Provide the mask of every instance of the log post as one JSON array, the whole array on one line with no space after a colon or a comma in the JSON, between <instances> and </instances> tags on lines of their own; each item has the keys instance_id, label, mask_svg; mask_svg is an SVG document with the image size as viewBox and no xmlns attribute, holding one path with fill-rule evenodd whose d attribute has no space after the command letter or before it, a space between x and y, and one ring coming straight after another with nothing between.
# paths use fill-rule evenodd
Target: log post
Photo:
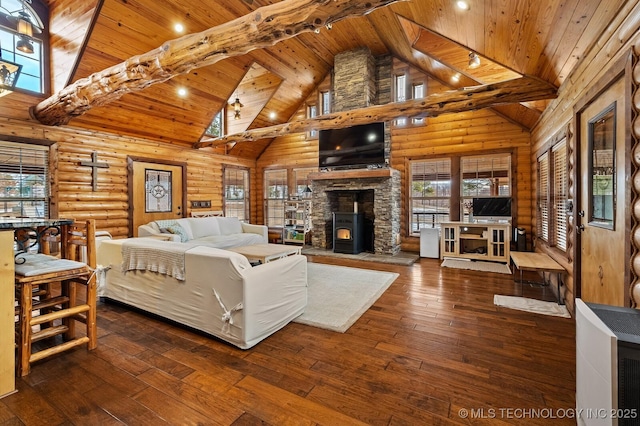
<instances>
[{"instance_id":1,"label":"log post","mask_svg":"<svg viewBox=\"0 0 640 426\"><path fill-rule=\"evenodd\" d=\"M313 130L336 129L374 122L389 121L402 117L433 117L447 113L454 113L491 107L503 104L523 102L545 99L557 98L557 90L553 85L534 77L526 76L516 79L502 82L451 90L430 95L424 98L333 113L313 118L286 123L197 142L193 146L199 148L222 145L232 142L244 142L277 137L293 133L299 133Z\"/></svg>"}]
</instances>

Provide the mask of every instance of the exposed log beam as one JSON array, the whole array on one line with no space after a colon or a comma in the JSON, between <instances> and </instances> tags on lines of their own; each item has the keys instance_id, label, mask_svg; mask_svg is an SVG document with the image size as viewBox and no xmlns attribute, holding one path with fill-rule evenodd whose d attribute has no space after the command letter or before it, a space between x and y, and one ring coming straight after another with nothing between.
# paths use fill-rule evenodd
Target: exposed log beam
<instances>
[{"instance_id":1,"label":"exposed log beam","mask_svg":"<svg viewBox=\"0 0 640 426\"><path fill-rule=\"evenodd\" d=\"M293 133L299 133L313 130L336 129L373 122L390 121L402 117L433 117L448 113L454 113L491 107L503 104L557 98L557 89L550 84L534 77L525 76L520 78L502 82L451 90L404 102L386 104L323 115L312 119L306 119L238 133L195 143L193 147L198 148L222 145L232 142L244 142L277 137Z\"/></svg>"},{"instance_id":2,"label":"exposed log beam","mask_svg":"<svg viewBox=\"0 0 640 426\"><path fill-rule=\"evenodd\" d=\"M213 28L166 42L161 47L129 59L124 62L77 81L32 108L31 115L45 125L60 125L68 123L72 118L83 114L93 107L107 104L126 94L142 90L150 85L166 81L178 75L187 73L193 69L213 64L224 59L245 54L252 50L265 48L305 32L310 32L346 18L364 15L376 9L402 0L285 0L262 7L249 14Z\"/></svg>"}]
</instances>

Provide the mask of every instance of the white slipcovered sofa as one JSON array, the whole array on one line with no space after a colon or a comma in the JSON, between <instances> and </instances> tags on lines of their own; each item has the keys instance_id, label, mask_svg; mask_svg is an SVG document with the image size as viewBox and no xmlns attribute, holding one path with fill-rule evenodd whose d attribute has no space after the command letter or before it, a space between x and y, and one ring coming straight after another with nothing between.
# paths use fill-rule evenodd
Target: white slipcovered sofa
<instances>
[{"instance_id":1,"label":"white slipcovered sofa","mask_svg":"<svg viewBox=\"0 0 640 426\"><path fill-rule=\"evenodd\" d=\"M268 243L268 228L263 225L256 225L240 222L236 217L191 217L172 220L158 220L138 227L138 237L163 236L171 241L197 243L223 249L247 245Z\"/></svg>"},{"instance_id":2,"label":"white slipcovered sofa","mask_svg":"<svg viewBox=\"0 0 640 426\"><path fill-rule=\"evenodd\" d=\"M307 303L307 261L305 256L295 255L252 267L244 256L230 251L204 246L197 246L148 238L131 238L102 241L97 250L98 276L98 293L102 297L120 302L157 315L217 337L242 349L248 349L283 327L303 312Z\"/></svg>"}]
</instances>

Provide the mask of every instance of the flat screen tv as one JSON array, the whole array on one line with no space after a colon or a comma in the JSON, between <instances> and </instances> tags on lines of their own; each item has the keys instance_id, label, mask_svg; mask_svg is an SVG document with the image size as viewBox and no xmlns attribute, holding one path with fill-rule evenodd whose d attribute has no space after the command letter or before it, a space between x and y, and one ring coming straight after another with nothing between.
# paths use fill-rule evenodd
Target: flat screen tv
<instances>
[{"instance_id":1,"label":"flat screen tv","mask_svg":"<svg viewBox=\"0 0 640 426\"><path fill-rule=\"evenodd\" d=\"M378 122L369 124L354 126L340 129L320 130L319 135L319 167L324 168L362 168L374 165L380 166L385 164L384 147L384 122Z\"/></svg>"},{"instance_id":2,"label":"flat screen tv","mask_svg":"<svg viewBox=\"0 0 640 426\"><path fill-rule=\"evenodd\" d=\"M473 198L473 212L474 218L509 218L512 216L511 205L511 197L486 197L484 198Z\"/></svg>"}]
</instances>

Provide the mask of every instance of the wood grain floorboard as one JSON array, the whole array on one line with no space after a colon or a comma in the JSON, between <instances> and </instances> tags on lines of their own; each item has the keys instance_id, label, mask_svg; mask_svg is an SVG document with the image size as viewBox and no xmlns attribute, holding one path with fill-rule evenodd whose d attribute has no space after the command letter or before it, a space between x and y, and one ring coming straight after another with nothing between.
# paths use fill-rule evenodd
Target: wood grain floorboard
<instances>
[{"instance_id":1,"label":"wood grain floorboard","mask_svg":"<svg viewBox=\"0 0 640 426\"><path fill-rule=\"evenodd\" d=\"M400 277L352 327L343 334L292 323L249 350L241 350L216 339L116 304L100 302L98 310L99 346L91 353L81 347L35 364L30 375L16 380L18 392L0 400L0 425L188 425L356 425L546 425L552 421L546 416L575 407L575 320L527 313L494 306L493 294L520 295L553 302L554 296L547 287L521 286L509 275L440 268L438 260L421 259L411 267L313 256L308 261L396 272ZM574 418L553 418L553 425L574 425Z\"/></svg>"}]
</instances>

